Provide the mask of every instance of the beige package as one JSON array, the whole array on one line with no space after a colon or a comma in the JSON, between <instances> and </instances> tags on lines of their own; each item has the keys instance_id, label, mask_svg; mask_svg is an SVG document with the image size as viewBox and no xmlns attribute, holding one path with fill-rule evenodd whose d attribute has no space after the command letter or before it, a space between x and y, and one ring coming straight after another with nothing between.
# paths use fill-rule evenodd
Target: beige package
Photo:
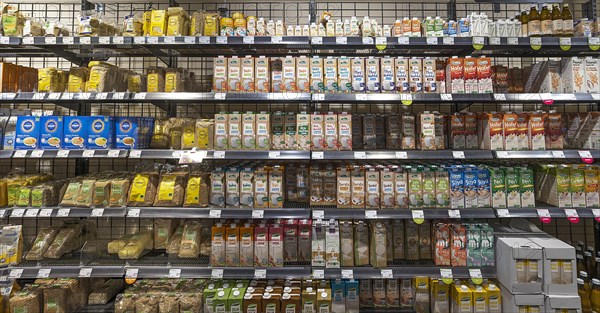
<instances>
[{"instance_id":1,"label":"beige package","mask_svg":"<svg viewBox=\"0 0 600 313\"><path fill-rule=\"evenodd\" d=\"M351 187L352 189L351 178L351 171L347 168L343 166L337 167L337 208L348 208L352 207L352 194Z\"/></svg>"},{"instance_id":2,"label":"beige package","mask_svg":"<svg viewBox=\"0 0 600 313\"><path fill-rule=\"evenodd\" d=\"M228 147L229 138L228 137L228 114L224 113L215 114L214 131L214 145L215 149L220 150L226 150Z\"/></svg>"},{"instance_id":3,"label":"beige package","mask_svg":"<svg viewBox=\"0 0 600 313\"><path fill-rule=\"evenodd\" d=\"M267 92L271 91L270 82L269 59L264 56L260 56L255 59L255 81L254 79L255 85L254 90L257 92Z\"/></svg>"},{"instance_id":4,"label":"beige package","mask_svg":"<svg viewBox=\"0 0 600 313\"><path fill-rule=\"evenodd\" d=\"M338 148L343 151L348 151L352 150L352 115L343 111L342 113L338 114L338 132L339 136L338 143L339 143Z\"/></svg>"},{"instance_id":5,"label":"beige package","mask_svg":"<svg viewBox=\"0 0 600 313\"><path fill-rule=\"evenodd\" d=\"M325 141L324 150L338 150L339 143L338 136L338 117L336 113L328 112L324 117L324 131Z\"/></svg>"},{"instance_id":6,"label":"beige package","mask_svg":"<svg viewBox=\"0 0 600 313\"><path fill-rule=\"evenodd\" d=\"M323 114L320 114L317 112L310 114L310 118L311 140L311 150L317 150L315 151L323 150L325 147L324 118Z\"/></svg>"},{"instance_id":7,"label":"beige package","mask_svg":"<svg viewBox=\"0 0 600 313\"><path fill-rule=\"evenodd\" d=\"M396 150L400 148L400 117L396 114L391 114L386 116L386 149L392 150Z\"/></svg>"},{"instance_id":8,"label":"beige package","mask_svg":"<svg viewBox=\"0 0 600 313\"><path fill-rule=\"evenodd\" d=\"M429 58L425 58L423 61L423 88L424 92L429 93L437 93L436 76L436 60Z\"/></svg>"},{"instance_id":9,"label":"beige package","mask_svg":"<svg viewBox=\"0 0 600 313\"><path fill-rule=\"evenodd\" d=\"M272 146L272 149L277 150L285 150L285 133L284 129L285 121L285 113L277 111L273 113L271 121Z\"/></svg>"},{"instance_id":10,"label":"beige package","mask_svg":"<svg viewBox=\"0 0 600 313\"><path fill-rule=\"evenodd\" d=\"M380 174L377 168L372 167L368 167L365 172L366 198L366 209L380 209Z\"/></svg>"},{"instance_id":11,"label":"beige package","mask_svg":"<svg viewBox=\"0 0 600 313\"><path fill-rule=\"evenodd\" d=\"M430 113L426 111L419 115L419 132L420 142L419 140L421 150L436 150L435 137L435 118L434 114L430 114Z\"/></svg>"},{"instance_id":12,"label":"beige package","mask_svg":"<svg viewBox=\"0 0 600 313\"><path fill-rule=\"evenodd\" d=\"M348 266L354 266L354 258L353 254L354 244L354 237L353 232L352 221L340 221L339 226L340 224L340 247L341 251L340 252L341 266L347 267Z\"/></svg>"},{"instance_id":13,"label":"beige package","mask_svg":"<svg viewBox=\"0 0 600 313\"><path fill-rule=\"evenodd\" d=\"M387 232L385 227L383 223L379 222L376 222L371 225L370 258L370 264L375 268L387 268L387 252L386 248Z\"/></svg>"},{"instance_id":14,"label":"beige package","mask_svg":"<svg viewBox=\"0 0 600 313\"><path fill-rule=\"evenodd\" d=\"M297 128L296 114L292 112L288 112L285 116L284 129L285 132L284 136L285 140L285 145L286 149L291 150L296 150L297 146L296 140L297 136L297 131L296 126Z\"/></svg>"},{"instance_id":15,"label":"beige package","mask_svg":"<svg viewBox=\"0 0 600 313\"><path fill-rule=\"evenodd\" d=\"M352 84L351 59L344 57L340 57L338 60L338 85L339 91L344 92L352 92Z\"/></svg>"},{"instance_id":16,"label":"beige package","mask_svg":"<svg viewBox=\"0 0 600 313\"><path fill-rule=\"evenodd\" d=\"M408 60L407 58L399 57L395 59L395 86L397 91L403 93L408 93L411 91L409 81L409 72L410 70Z\"/></svg>"},{"instance_id":17,"label":"beige package","mask_svg":"<svg viewBox=\"0 0 600 313\"><path fill-rule=\"evenodd\" d=\"M271 146L271 134L270 129L271 131L270 120L270 114L266 112L261 112L256 114L255 118L256 124L255 128L256 132L256 150L269 150Z\"/></svg>"},{"instance_id":18,"label":"beige package","mask_svg":"<svg viewBox=\"0 0 600 313\"><path fill-rule=\"evenodd\" d=\"M378 58L370 57L366 60L365 65L366 83L366 87L367 91L372 92L378 92L381 90L380 59Z\"/></svg>"},{"instance_id":19,"label":"beige package","mask_svg":"<svg viewBox=\"0 0 600 313\"><path fill-rule=\"evenodd\" d=\"M271 85L271 92L276 92L278 93L284 91L283 80L283 58L276 57L272 57L270 60Z\"/></svg>"},{"instance_id":20,"label":"beige package","mask_svg":"<svg viewBox=\"0 0 600 313\"><path fill-rule=\"evenodd\" d=\"M355 266L368 265L370 260L369 255L369 229L367 225L362 221L355 221L354 234L354 260Z\"/></svg>"},{"instance_id":21,"label":"beige package","mask_svg":"<svg viewBox=\"0 0 600 313\"><path fill-rule=\"evenodd\" d=\"M282 92L297 92L296 69L296 59L290 56L286 56L286 57L282 59L282 63L283 83Z\"/></svg>"},{"instance_id":22,"label":"beige package","mask_svg":"<svg viewBox=\"0 0 600 313\"><path fill-rule=\"evenodd\" d=\"M353 92L362 92L366 90L366 82L365 67L364 58L360 57L356 57L351 60L352 80L352 84L351 82Z\"/></svg>"},{"instance_id":23,"label":"beige package","mask_svg":"<svg viewBox=\"0 0 600 313\"><path fill-rule=\"evenodd\" d=\"M394 58L388 57L383 57L381 60L381 90L385 92L391 92L396 90L395 83L395 62Z\"/></svg>"},{"instance_id":24,"label":"beige package","mask_svg":"<svg viewBox=\"0 0 600 313\"><path fill-rule=\"evenodd\" d=\"M247 112L242 114L242 150L256 150L256 127L255 129L256 123L255 119L256 115L251 112Z\"/></svg>"},{"instance_id":25,"label":"beige package","mask_svg":"<svg viewBox=\"0 0 600 313\"><path fill-rule=\"evenodd\" d=\"M325 89L324 81L323 66L323 59L317 56L315 56L310 59L310 92L323 92Z\"/></svg>"},{"instance_id":26,"label":"beige package","mask_svg":"<svg viewBox=\"0 0 600 313\"><path fill-rule=\"evenodd\" d=\"M255 92L255 59L251 56L247 56L242 59L241 66L241 91L246 92Z\"/></svg>"},{"instance_id":27,"label":"beige package","mask_svg":"<svg viewBox=\"0 0 600 313\"><path fill-rule=\"evenodd\" d=\"M283 208L283 198L285 193L284 189L283 178L283 174L284 168L280 166L273 166L269 171L268 177L269 191L269 208Z\"/></svg>"},{"instance_id":28,"label":"beige package","mask_svg":"<svg viewBox=\"0 0 600 313\"><path fill-rule=\"evenodd\" d=\"M310 92L310 59L305 56L301 56L296 59L296 72L297 92Z\"/></svg>"},{"instance_id":29,"label":"beige package","mask_svg":"<svg viewBox=\"0 0 600 313\"><path fill-rule=\"evenodd\" d=\"M234 56L227 59L227 92L237 92L241 91L241 61L238 57Z\"/></svg>"},{"instance_id":30,"label":"beige package","mask_svg":"<svg viewBox=\"0 0 600 313\"><path fill-rule=\"evenodd\" d=\"M297 124L296 128L297 132L297 137L296 141L298 150L310 150L312 141L311 136L312 129L311 128L311 115L305 112L302 112L296 115Z\"/></svg>"},{"instance_id":31,"label":"beige package","mask_svg":"<svg viewBox=\"0 0 600 313\"><path fill-rule=\"evenodd\" d=\"M326 92L336 92L339 90L338 79L337 58L327 57L324 61L324 84Z\"/></svg>"},{"instance_id":32,"label":"beige package","mask_svg":"<svg viewBox=\"0 0 600 313\"><path fill-rule=\"evenodd\" d=\"M390 209L395 208L395 184L394 186L395 179L395 175L393 171L389 168L382 168L380 175L380 186L381 190L380 203L382 209L386 208Z\"/></svg>"},{"instance_id":33,"label":"beige package","mask_svg":"<svg viewBox=\"0 0 600 313\"><path fill-rule=\"evenodd\" d=\"M269 194L268 173L266 167L258 167L254 172L254 198L255 196L254 202L257 208L269 208Z\"/></svg>"},{"instance_id":34,"label":"beige package","mask_svg":"<svg viewBox=\"0 0 600 313\"><path fill-rule=\"evenodd\" d=\"M233 150L242 150L242 120L241 122L242 115L238 112L233 112L228 115L228 120L227 124L228 128L228 149Z\"/></svg>"},{"instance_id":35,"label":"beige package","mask_svg":"<svg viewBox=\"0 0 600 313\"><path fill-rule=\"evenodd\" d=\"M336 173L332 165L328 165L323 169L322 169L320 174L323 178L323 205L336 205L337 187L337 180Z\"/></svg>"},{"instance_id":36,"label":"beige package","mask_svg":"<svg viewBox=\"0 0 600 313\"><path fill-rule=\"evenodd\" d=\"M363 209L365 208L365 197L366 193L365 182L365 172L363 168L358 165L354 165L351 171L351 181L352 185L351 194L351 202L352 208L356 208Z\"/></svg>"},{"instance_id":37,"label":"beige package","mask_svg":"<svg viewBox=\"0 0 600 313\"><path fill-rule=\"evenodd\" d=\"M415 117L409 114L405 114L401 116L401 149L416 149L416 138Z\"/></svg>"}]
</instances>

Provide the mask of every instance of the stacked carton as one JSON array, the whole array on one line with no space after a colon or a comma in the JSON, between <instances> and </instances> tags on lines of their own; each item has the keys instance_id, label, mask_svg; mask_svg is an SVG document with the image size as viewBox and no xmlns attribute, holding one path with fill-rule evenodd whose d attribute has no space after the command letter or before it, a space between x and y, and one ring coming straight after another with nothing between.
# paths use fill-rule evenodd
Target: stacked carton
<instances>
[{"instance_id":1,"label":"stacked carton","mask_svg":"<svg viewBox=\"0 0 600 313\"><path fill-rule=\"evenodd\" d=\"M529 312L555 312L563 310L582 310L577 292L575 266L575 251L573 247L538 230L534 233L529 229L536 228L528 224L521 226L525 231L507 227L501 227L502 234L497 234L496 246L497 264L497 275L502 287L503 309L507 312L522 312L524 309Z\"/></svg>"}]
</instances>

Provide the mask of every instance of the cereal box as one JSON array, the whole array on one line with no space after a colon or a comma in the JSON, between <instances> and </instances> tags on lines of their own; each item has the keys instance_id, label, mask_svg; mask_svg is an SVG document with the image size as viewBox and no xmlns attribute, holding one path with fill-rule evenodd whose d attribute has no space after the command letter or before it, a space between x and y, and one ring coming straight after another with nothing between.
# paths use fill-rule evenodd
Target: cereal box
<instances>
[{"instance_id":1,"label":"cereal box","mask_svg":"<svg viewBox=\"0 0 600 313\"><path fill-rule=\"evenodd\" d=\"M453 168L449 170L450 192L450 207L454 209L461 209L465 208L465 194L464 172L459 168Z\"/></svg>"},{"instance_id":2,"label":"cereal box","mask_svg":"<svg viewBox=\"0 0 600 313\"><path fill-rule=\"evenodd\" d=\"M228 69L227 67L228 63L228 59L222 56L213 59L213 85L212 90L215 92L226 92L228 87L227 82Z\"/></svg>"},{"instance_id":3,"label":"cereal box","mask_svg":"<svg viewBox=\"0 0 600 313\"><path fill-rule=\"evenodd\" d=\"M451 93L465 93L464 65L462 58L452 57L447 60L446 73L446 92Z\"/></svg>"},{"instance_id":4,"label":"cereal box","mask_svg":"<svg viewBox=\"0 0 600 313\"><path fill-rule=\"evenodd\" d=\"M311 150L323 150L325 147L325 139L324 122L324 118L323 114L315 113L310 114L311 143Z\"/></svg>"},{"instance_id":5,"label":"cereal box","mask_svg":"<svg viewBox=\"0 0 600 313\"><path fill-rule=\"evenodd\" d=\"M482 121L483 139L482 137L483 145L483 149L488 150L503 150L504 146L503 133L504 135L503 122L502 115L497 113L485 113Z\"/></svg>"},{"instance_id":6,"label":"cereal box","mask_svg":"<svg viewBox=\"0 0 600 313\"><path fill-rule=\"evenodd\" d=\"M481 57L476 59L477 71L477 77L478 93L493 93L492 69L491 68L491 59L487 57Z\"/></svg>"},{"instance_id":7,"label":"cereal box","mask_svg":"<svg viewBox=\"0 0 600 313\"><path fill-rule=\"evenodd\" d=\"M286 56L286 57L282 59L282 71L283 77L282 92L297 92L296 69L296 58L290 56Z\"/></svg>"},{"instance_id":8,"label":"cereal box","mask_svg":"<svg viewBox=\"0 0 600 313\"><path fill-rule=\"evenodd\" d=\"M255 65L254 58L250 56L246 56L246 57L242 59L241 66L241 91L248 92L255 92Z\"/></svg>"},{"instance_id":9,"label":"cereal box","mask_svg":"<svg viewBox=\"0 0 600 313\"><path fill-rule=\"evenodd\" d=\"M311 92L321 92L325 91L324 77L323 70L323 59L317 56L315 56L310 59L310 86Z\"/></svg>"},{"instance_id":10,"label":"cereal box","mask_svg":"<svg viewBox=\"0 0 600 313\"><path fill-rule=\"evenodd\" d=\"M338 115L338 124L339 150L352 150L352 138L353 140L352 133L353 128L352 119L352 115L348 113L343 112Z\"/></svg>"},{"instance_id":11,"label":"cereal box","mask_svg":"<svg viewBox=\"0 0 600 313\"><path fill-rule=\"evenodd\" d=\"M418 93L423 92L423 68L422 59L418 58L411 58L409 61L409 84L411 93Z\"/></svg>"},{"instance_id":12,"label":"cereal box","mask_svg":"<svg viewBox=\"0 0 600 313\"><path fill-rule=\"evenodd\" d=\"M296 128L297 132L297 138L296 140L299 150L310 150L311 146L311 119L310 114L303 112L296 115L297 124Z\"/></svg>"},{"instance_id":13,"label":"cereal box","mask_svg":"<svg viewBox=\"0 0 600 313\"><path fill-rule=\"evenodd\" d=\"M242 150L256 150L256 140L255 136L256 132L255 125L255 119L256 115L251 112L247 112L242 114Z\"/></svg>"},{"instance_id":14,"label":"cereal box","mask_svg":"<svg viewBox=\"0 0 600 313\"><path fill-rule=\"evenodd\" d=\"M425 58L423 61L423 88L424 92L429 93L437 93L436 70L436 61L430 58Z\"/></svg>"},{"instance_id":15,"label":"cereal box","mask_svg":"<svg viewBox=\"0 0 600 313\"><path fill-rule=\"evenodd\" d=\"M352 77L352 90L355 92L362 92L366 90L367 85L366 80L365 67L364 58L357 57L352 59L351 63Z\"/></svg>"},{"instance_id":16,"label":"cereal box","mask_svg":"<svg viewBox=\"0 0 600 313\"><path fill-rule=\"evenodd\" d=\"M504 150L509 151L515 150L519 150L518 132L517 121L517 114L513 113L507 113L509 112L503 114L503 128L504 146Z\"/></svg>"},{"instance_id":17,"label":"cereal box","mask_svg":"<svg viewBox=\"0 0 600 313\"><path fill-rule=\"evenodd\" d=\"M339 91L338 80L337 58L329 57L324 60L324 79L325 91L330 92L335 92Z\"/></svg>"},{"instance_id":18,"label":"cereal box","mask_svg":"<svg viewBox=\"0 0 600 313\"><path fill-rule=\"evenodd\" d=\"M353 90L352 85L352 80L351 59L344 57L340 57L342 58L338 58L338 87L341 92L350 92Z\"/></svg>"},{"instance_id":19,"label":"cereal box","mask_svg":"<svg viewBox=\"0 0 600 313\"><path fill-rule=\"evenodd\" d=\"M296 58L296 72L297 92L310 92L310 59L304 56L299 56L301 57Z\"/></svg>"},{"instance_id":20,"label":"cereal box","mask_svg":"<svg viewBox=\"0 0 600 313\"><path fill-rule=\"evenodd\" d=\"M270 76L269 63L270 65L269 59L263 56L259 56L259 57L255 59L255 88L254 88L256 92L267 92L271 91L270 84Z\"/></svg>"},{"instance_id":21,"label":"cereal box","mask_svg":"<svg viewBox=\"0 0 600 313\"><path fill-rule=\"evenodd\" d=\"M408 93L411 91L409 81L409 73L410 69L409 68L408 59L401 57L395 58L395 86L397 91L403 93Z\"/></svg>"},{"instance_id":22,"label":"cereal box","mask_svg":"<svg viewBox=\"0 0 600 313\"><path fill-rule=\"evenodd\" d=\"M545 119L544 114L540 113L532 113L529 115L528 128L528 132L529 150L546 150L546 137L544 125L545 125Z\"/></svg>"},{"instance_id":23,"label":"cereal box","mask_svg":"<svg viewBox=\"0 0 600 313\"><path fill-rule=\"evenodd\" d=\"M238 92L242 90L241 83L241 61L238 57L234 56L227 59L227 92Z\"/></svg>"},{"instance_id":24,"label":"cereal box","mask_svg":"<svg viewBox=\"0 0 600 313\"><path fill-rule=\"evenodd\" d=\"M266 112L260 112L255 115L256 127L255 126L256 132L256 146L257 150L266 150L270 149L271 145L271 140L270 142L271 137L270 132L271 127L270 124L270 114Z\"/></svg>"},{"instance_id":25,"label":"cereal box","mask_svg":"<svg viewBox=\"0 0 600 313\"><path fill-rule=\"evenodd\" d=\"M395 68L394 59L390 57L385 57L381 59L381 90L390 92L396 90L395 83L395 74L394 72Z\"/></svg>"},{"instance_id":26,"label":"cereal box","mask_svg":"<svg viewBox=\"0 0 600 313\"><path fill-rule=\"evenodd\" d=\"M338 134L338 116L334 113L330 112L324 116L324 120L325 140L324 150L338 150L339 145Z\"/></svg>"},{"instance_id":27,"label":"cereal box","mask_svg":"<svg viewBox=\"0 0 600 313\"><path fill-rule=\"evenodd\" d=\"M274 57L270 58L271 80L271 92L284 92L283 77L283 62L282 58Z\"/></svg>"},{"instance_id":28,"label":"cereal box","mask_svg":"<svg viewBox=\"0 0 600 313\"><path fill-rule=\"evenodd\" d=\"M381 77L380 72L380 58L369 57L366 61L365 69L367 78L366 83L366 87L367 91L372 92L376 92L380 91L381 87L380 81Z\"/></svg>"}]
</instances>

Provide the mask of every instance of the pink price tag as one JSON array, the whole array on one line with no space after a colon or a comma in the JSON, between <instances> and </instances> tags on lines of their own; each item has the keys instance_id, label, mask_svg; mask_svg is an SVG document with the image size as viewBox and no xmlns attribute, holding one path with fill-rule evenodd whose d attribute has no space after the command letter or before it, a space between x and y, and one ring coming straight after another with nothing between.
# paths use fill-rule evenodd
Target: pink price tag
<instances>
[{"instance_id":1,"label":"pink price tag","mask_svg":"<svg viewBox=\"0 0 600 313\"><path fill-rule=\"evenodd\" d=\"M576 224L579 223L580 218L579 217L576 210L574 209L565 209L565 213L569 222Z\"/></svg>"},{"instance_id":2,"label":"pink price tag","mask_svg":"<svg viewBox=\"0 0 600 313\"><path fill-rule=\"evenodd\" d=\"M543 223L547 224L551 222L551 217L548 209L537 209L539 219Z\"/></svg>"},{"instance_id":3,"label":"pink price tag","mask_svg":"<svg viewBox=\"0 0 600 313\"><path fill-rule=\"evenodd\" d=\"M587 164L593 164L594 160L593 158L582 158L582 161Z\"/></svg>"},{"instance_id":4,"label":"pink price tag","mask_svg":"<svg viewBox=\"0 0 600 313\"><path fill-rule=\"evenodd\" d=\"M554 101L553 99L543 99L542 102L546 105L553 105Z\"/></svg>"}]
</instances>

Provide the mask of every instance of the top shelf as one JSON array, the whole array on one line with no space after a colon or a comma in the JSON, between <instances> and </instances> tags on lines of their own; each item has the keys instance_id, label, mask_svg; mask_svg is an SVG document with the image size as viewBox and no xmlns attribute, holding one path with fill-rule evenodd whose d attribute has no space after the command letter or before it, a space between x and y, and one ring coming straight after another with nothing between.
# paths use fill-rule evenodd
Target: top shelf
<instances>
[{"instance_id":1,"label":"top shelf","mask_svg":"<svg viewBox=\"0 0 600 313\"><path fill-rule=\"evenodd\" d=\"M599 55L600 38L561 38L555 37L539 38L520 37L516 38L498 37L317 37L295 36L226 37L222 36L212 37L203 36L155 37L113 37L0 37L0 57L21 56L41 57L46 56L61 56L74 61L89 57L130 56L134 57L149 56L166 57L171 56L194 57L257 55L277 56L314 54L326 56L330 55L363 56L377 55L430 56L445 56L479 54L490 56L546 56L550 57ZM479 44L484 47L477 51L473 44ZM539 46L538 39L542 46L536 50L531 46Z\"/></svg>"}]
</instances>

